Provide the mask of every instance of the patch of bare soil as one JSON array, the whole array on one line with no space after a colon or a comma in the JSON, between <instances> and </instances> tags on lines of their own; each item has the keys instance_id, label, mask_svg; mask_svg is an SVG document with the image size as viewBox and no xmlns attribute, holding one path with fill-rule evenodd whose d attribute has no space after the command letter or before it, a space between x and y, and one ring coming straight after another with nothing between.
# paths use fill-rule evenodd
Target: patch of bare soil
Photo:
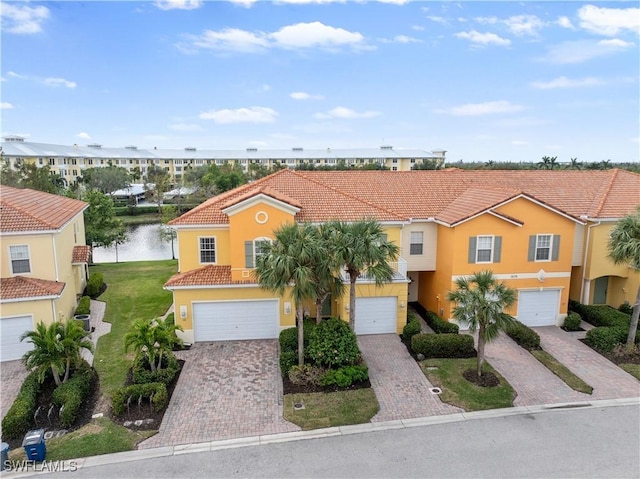
<instances>
[{"instance_id":1,"label":"patch of bare soil","mask_svg":"<svg viewBox=\"0 0 640 479\"><path fill-rule=\"evenodd\" d=\"M494 387L499 386L500 382L498 378L494 373L487 371L488 372L483 372L481 377L478 377L476 370L471 369L463 372L463 377L468 381L481 387Z\"/></svg>"},{"instance_id":2,"label":"patch of bare soil","mask_svg":"<svg viewBox=\"0 0 640 479\"><path fill-rule=\"evenodd\" d=\"M368 379L364 381L357 382L347 387L340 387L336 385L328 386L320 386L309 384L295 384L286 376L283 380L283 394L310 393L343 391L350 390L354 390L371 387L371 383Z\"/></svg>"}]
</instances>

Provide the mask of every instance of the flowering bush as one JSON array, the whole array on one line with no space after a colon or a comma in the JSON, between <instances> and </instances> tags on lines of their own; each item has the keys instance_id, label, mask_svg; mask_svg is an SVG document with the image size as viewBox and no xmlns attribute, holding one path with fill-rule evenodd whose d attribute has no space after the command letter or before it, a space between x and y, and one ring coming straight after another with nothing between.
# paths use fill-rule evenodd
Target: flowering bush
<instances>
[{"instance_id":1,"label":"flowering bush","mask_svg":"<svg viewBox=\"0 0 640 479\"><path fill-rule=\"evenodd\" d=\"M360 360L360 352L358 348L356 336L346 323L338 319L332 318L322 322L311 332L307 353L309 357L315 364L331 368L336 368L342 366L357 364Z\"/></svg>"}]
</instances>

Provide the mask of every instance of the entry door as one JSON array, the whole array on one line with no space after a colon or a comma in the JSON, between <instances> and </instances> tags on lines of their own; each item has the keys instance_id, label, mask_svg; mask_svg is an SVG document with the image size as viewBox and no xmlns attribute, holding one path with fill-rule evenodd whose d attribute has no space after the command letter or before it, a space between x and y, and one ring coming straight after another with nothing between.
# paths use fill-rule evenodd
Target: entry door
<instances>
[{"instance_id":1,"label":"entry door","mask_svg":"<svg viewBox=\"0 0 640 479\"><path fill-rule=\"evenodd\" d=\"M605 275L605 277L596 278L595 282L594 291L593 304L606 304L607 297L607 293L609 277Z\"/></svg>"},{"instance_id":2,"label":"entry door","mask_svg":"<svg viewBox=\"0 0 640 479\"><path fill-rule=\"evenodd\" d=\"M411 281L408 286L408 302L417 302L418 300L419 276L419 272L412 272L407 275Z\"/></svg>"}]
</instances>

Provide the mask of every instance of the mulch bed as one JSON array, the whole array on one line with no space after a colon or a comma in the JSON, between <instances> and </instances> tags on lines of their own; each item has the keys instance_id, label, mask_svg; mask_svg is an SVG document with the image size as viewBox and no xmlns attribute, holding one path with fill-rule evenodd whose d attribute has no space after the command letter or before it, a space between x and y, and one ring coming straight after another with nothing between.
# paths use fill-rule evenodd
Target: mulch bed
<instances>
[{"instance_id":1,"label":"mulch bed","mask_svg":"<svg viewBox=\"0 0 640 479\"><path fill-rule=\"evenodd\" d=\"M579 340L602 356L606 358L612 362L617 365L622 364L640 364L640 346L637 345L635 350L630 352L626 350L625 345L619 345L621 346L611 352L605 353L599 351L591 347L584 338Z\"/></svg>"},{"instance_id":2,"label":"mulch bed","mask_svg":"<svg viewBox=\"0 0 640 479\"><path fill-rule=\"evenodd\" d=\"M500 382L497 376L493 373L489 371L483 372L481 377L477 376L477 370L467 370L463 372L463 377L468 381L472 383L481 387L494 387L499 386Z\"/></svg>"},{"instance_id":3,"label":"mulch bed","mask_svg":"<svg viewBox=\"0 0 640 479\"><path fill-rule=\"evenodd\" d=\"M362 381L352 384L351 386L342 388L335 385L329 386L299 385L293 384L288 377L283 377L283 394L309 393L332 392L370 388L371 384L369 380Z\"/></svg>"}]
</instances>

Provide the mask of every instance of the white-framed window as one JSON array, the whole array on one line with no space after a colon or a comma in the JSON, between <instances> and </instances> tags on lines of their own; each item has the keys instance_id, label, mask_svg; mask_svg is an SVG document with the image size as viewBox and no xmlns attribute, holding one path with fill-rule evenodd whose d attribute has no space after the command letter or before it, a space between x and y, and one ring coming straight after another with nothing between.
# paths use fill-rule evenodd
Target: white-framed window
<instances>
[{"instance_id":1,"label":"white-framed window","mask_svg":"<svg viewBox=\"0 0 640 479\"><path fill-rule=\"evenodd\" d=\"M200 237L199 241L200 263L216 263L216 237Z\"/></svg>"},{"instance_id":2,"label":"white-framed window","mask_svg":"<svg viewBox=\"0 0 640 479\"><path fill-rule=\"evenodd\" d=\"M29 249L28 245L14 245L9 247L12 274L16 274L31 273Z\"/></svg>"},{"instance_id":3,"label":"white-framed window","mask_svg":"<svg viewBox=\"0 0 640 479\"><path fill-rule=\"evenodd\" d=\"M491 263L493 260L493 244L494 236L478 236L476 243L476 263Z\"/></svg>"},{"instance_id":4,"label":"white-framed window","mask_svg":"<svg viewBox=\"0 0 640 479\"><path fill-rule=\"evenodd\" d=\"M254 254L254 265L257 264L257 258L261 256L265 253L265 246L270 245L271 243L271 238L262 237L254 240L254 248L253 246Z\"/></svg>"},{"instance_id":5,"label":"white-framed window","mask_svg":"<svg viewBox=\"0 0 640 479\"><path fill-rule=\"evenodd\" d=\"M410 255L423 255L423 231L411 231L410 234Z\"/></svg>"},{"instance_id":6,"label":"white-framed window","mask_svg":"<svg viewBox=\"0 0 640 479\"><path fill-rule=\"evenodd\" d=\"M552 239L553 235L549 234L537 234L536 238L535 261L550 261L552 257Z\"/></svg>"}]
</instances>

